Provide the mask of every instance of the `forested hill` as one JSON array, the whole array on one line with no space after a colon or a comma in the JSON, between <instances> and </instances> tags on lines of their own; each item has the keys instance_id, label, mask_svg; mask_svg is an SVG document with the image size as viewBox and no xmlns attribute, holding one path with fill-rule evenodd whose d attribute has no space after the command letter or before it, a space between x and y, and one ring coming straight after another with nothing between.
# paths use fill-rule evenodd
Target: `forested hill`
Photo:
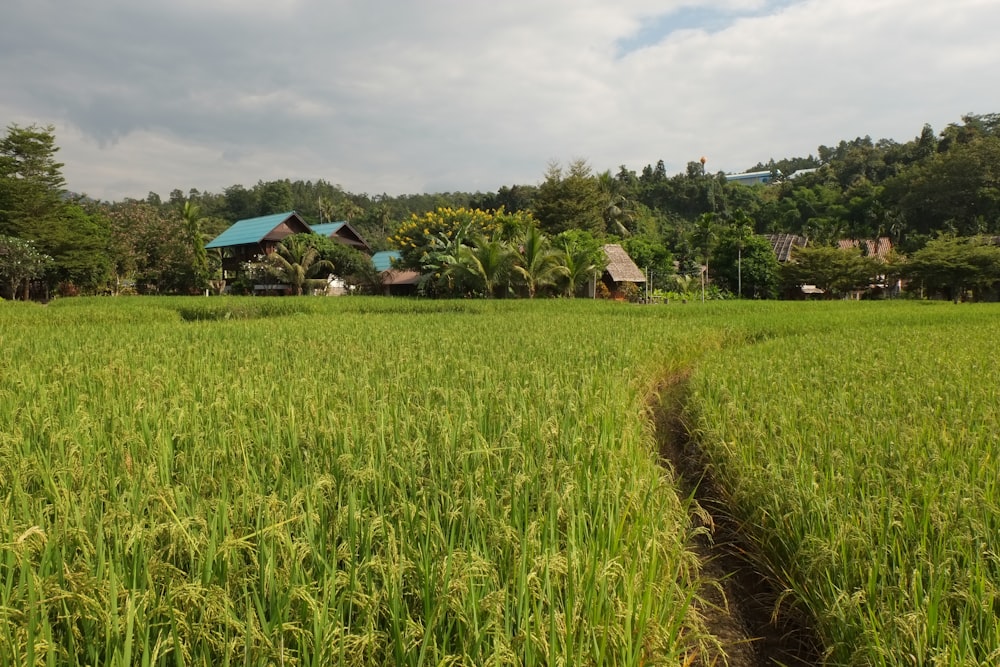
<instances>
[{"instance_id":1,"label":"forested hill","mask_svg":"<svg viewBox=\"0 0 1000 667\"><path fill-rule=\"evenodd\" d=\"M576 226L600 234L643 236L670 245L703 214L712 213L724 221L739 212L749 215L757 231L799 233L821 244L839 239L890 236L903 251L914 251L941 231L962 235L1000 232L1000 114L968 115L938 132L926 125L908 142L863 137L818 147L816 155L772 159L747 167L746 171L770 170L775 175L770 187L747 187L727 182L724 173L703 173L703 163L692 159L683 173L667 175L663 160L636 170L624 165L603 172L583 161L548 166L537 184L510 184L490 193L447 192L395 196L350 193L323 180L260 182L253 186L234 185L220 193L174 190L165 201L151 192L147 201L158 208L176 209L189 199L198 203L204 216L229 221L293 208L310 220L349 220L379 247L403 219L444 206L532 211L545 230L557 231Z\"/></svg>"},{"instance_id":2,"label":"forested hill","mask_svg":"<svg viewBox=\"0 0 1000 667\"><path fill-rule=\"evenodd\" d=\"M443 207L530 212L549 236L577 228L602 239L621 239L643 266L667 267L676 259L685 267L710 256L712 239L739 225L763 233L787 232L807 236L813 245L834 244L838 239L888 236L903 254L913 253L938 235L1000 235L1000 114L968 115L938 131L926 125L908 142L862 137L819 146L815 156L770 159L746 169L771 171L768 185L745 186L705 169L705 162L692 159L682 173L668 174L663 160L637 169L625 165L601 171L583 160L547 165L536 184L509 184L489 193L431 193L396 196L352 193L326 181L261 181L252 186L234 185L219 193L176 189L164 198L154 192L143 198L109 203L66 199L53 128L9 126L0 146L0 236L29 240L55 261L45 272L50 285L68 284L85 292L97 290L114 275L133 274L165 291L183 291L201 279L191 265L192 233L210 240L235 220L295 209L309 222L347 220L378 250L393 247L389 239L409 218Z\"/></svg>"}]
</instances>

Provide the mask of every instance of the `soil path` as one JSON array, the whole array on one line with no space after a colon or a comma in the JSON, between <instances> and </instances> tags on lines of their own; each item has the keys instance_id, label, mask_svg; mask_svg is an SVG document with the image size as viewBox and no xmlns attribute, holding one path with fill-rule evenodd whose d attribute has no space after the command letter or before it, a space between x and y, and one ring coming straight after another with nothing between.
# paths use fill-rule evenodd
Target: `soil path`
<instances>
[{"instance_id":1,"label":"soil path","mask_svg":"<svg viewBox=\"0 0 1000 667\"><path fill-rule=\"evenodd\" d=\"M689 371L672 374L659 384L651 408L661 457L672 470L682 494L693 499L691 517L693 524L708 530L699 532L692 547L702 560L701 572L706 581L701 590L699 609L710 630L722 646L725 655L707 656L706 664L728 665L732 667L810 667L822 664L822 646L812 626L809 613L788 596L782 596L784 588L763 573L757 564L765 562L755 544L742 531L726 505L725 496L713 478L706 458L690 437L683 420Z\"/></svg>"}]
</instances>

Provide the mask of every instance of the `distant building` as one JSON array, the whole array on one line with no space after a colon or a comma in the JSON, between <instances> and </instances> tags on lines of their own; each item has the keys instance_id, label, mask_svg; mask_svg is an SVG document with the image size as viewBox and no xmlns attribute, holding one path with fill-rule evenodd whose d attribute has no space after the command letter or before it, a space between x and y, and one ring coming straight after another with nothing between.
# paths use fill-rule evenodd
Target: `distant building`
<instances>
[{"instance_id":1,"label":"distant building","mask_svg":"<svg viewBox=\"0 0 1000 667\"><path fill-rule=\"evenodd\" d=\"M371 261L374 267L379 273L379 284L385 296L408 295L415 295L421 276L419 272L407 269L396 268L395 263L402 259L399 251L382 251L374 254Z\"/></svg>"},{"instance_id":2,"label":"distant building","mask_svg":"<svg viewBox=\"0 0 1000 667\"><path fill-rule=\"evenodd\" d=\"M748 172L736 174L725 174L726 182L735 183L745 185L769 184L776 175L770 171L759 171L755 172ZM780 177L780 171L775 173Z\"/></svg>"},{"instance_id":3,"label":"distant building","mask_svg":"<svg viewBox=\"0 0 1000 667\"><path fill-rule=\"evenodd\" d=\"M371 249L367 243L355 229L347 221L338 221L311 225L312 232L322 236L326 236L346 245L353 247L367 254L371 254Z\"/></svg>"}]
</instances>

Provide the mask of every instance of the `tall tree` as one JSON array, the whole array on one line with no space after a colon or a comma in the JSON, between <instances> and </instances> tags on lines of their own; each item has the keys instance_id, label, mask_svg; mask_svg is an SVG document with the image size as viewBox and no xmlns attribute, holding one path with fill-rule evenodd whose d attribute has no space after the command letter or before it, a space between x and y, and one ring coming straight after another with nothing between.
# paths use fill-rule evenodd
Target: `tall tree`
<instances>
[{"instance_id":1,"label":"tall tree","mask_svg":"<svg viewBox=\"0 0 1000 667\"><path fill-rule=\"evenodd\" d=\"M55 156L59 149L55 144L54 128L50 126L42 127L35 125L24 127L13 124L8 126L6 135L0 142L0 233L34 239L33 230L59 216L62 208L65 182L61 172L63 164L56 161Z\"/></svg>"},{"instance_id":2,"label":"tall tree","mask_svg":"<svg viewBox=\"0 0 1000 667\"><path fill-rule=\"evenodd\" d=\"M557 234L570 229L582 229L597 234L604 234L604 217L605 201L596 178L592 174L591 169L585 160L579 159L570 163L569 167L566 171L557 163L550 164L545 176L544 182L540 185L534 201L533 212L543 230L549 234Z\"/></svg>"},{"instance_id":3,"label":"tall tree","mask_svg":"<svg viewBox=\"0 0 1000 667\"><path fill-rule=\"evenodd\" d=\"M188 199L184 203L181 213L192 249L193 259L193 268L194 288L200 291L208 287L209 273L209 266L200 224L201 220L199 206Z\"/></svg>"},{"instance_id":4,"label":"tall tree","mask_svg":"<svg viewBox=\"0 0 1000 667\"><path fill-rule=\"evenodd\" d=\"M955 301L965 298L966 292L971 290L975 296L992 289L1000 282L1000 249L985 238L966 238L945 236L929 241L925 247L915 252L904 267L905 274L913 281L931 294L939 293Z\"/></svg>"}]
</instances>

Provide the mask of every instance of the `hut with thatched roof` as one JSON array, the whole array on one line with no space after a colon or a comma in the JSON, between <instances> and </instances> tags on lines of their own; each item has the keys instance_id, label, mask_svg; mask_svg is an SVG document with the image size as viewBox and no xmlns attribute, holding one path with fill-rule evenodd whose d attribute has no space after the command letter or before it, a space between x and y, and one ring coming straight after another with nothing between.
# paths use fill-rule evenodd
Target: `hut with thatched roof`
<instances>
[{"instance_id":1,"label":"hut with thatched roof","mask_svg":"<svg viewBox=\"0 0 1000 667\"><path fill-rule=\"evenodd\" d=\"M602 276L602 282L614 298L627 298L640 293L639 285L645 285L646 277L625 250L619 244L605 244L602 249L608 262Z\"/></svg>"},{"instance_id":2,"label":"hut with thatched roof","mask_svg":"<svg viewBox=\"0 0 1000 667\"><path fill-rule=\"evenodd\" d=\"M808 239L802 236L791 234L783 233L781 234L768 234L764 236L771 244L776 257L779 263L790 262L793 248L797 247L805 247L808 243Z\"/></svg>"}]
</instances>

